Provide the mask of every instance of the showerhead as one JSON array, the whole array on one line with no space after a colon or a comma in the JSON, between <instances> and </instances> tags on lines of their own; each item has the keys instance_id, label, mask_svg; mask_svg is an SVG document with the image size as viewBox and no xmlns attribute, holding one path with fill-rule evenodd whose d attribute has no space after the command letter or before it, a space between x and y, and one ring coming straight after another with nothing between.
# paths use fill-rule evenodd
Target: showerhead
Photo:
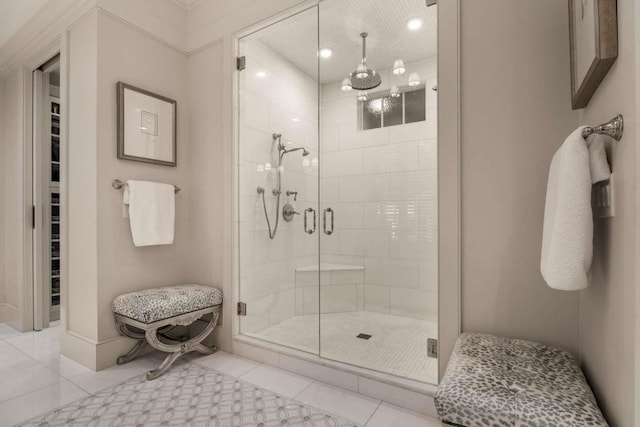
<instances>
[{"instance_id":1,"label":"showerhead","mask_svg":"<svg viewBox=\"0 0 640 427\"><path fill-rule=\"evenodd\" d=\"M303 152L302 155L304 156L308 156L310 154L309 151L303 148Z\"/></svg>"},{"instance_id":2,"label":"showerhead","mask_svg":"<svg viewBox=\"0 0 640 427\"><path fill-rule=\"evenodd\" d=\"M363 47L362 50L362 61L357 68L358 69L350 74L351 87L356 90L369 90L378 87L381 83L381 78L375 70L368 69L366 62L366 37L369 35L365 32L361 33Z\"/></svg>"}]
</instances>

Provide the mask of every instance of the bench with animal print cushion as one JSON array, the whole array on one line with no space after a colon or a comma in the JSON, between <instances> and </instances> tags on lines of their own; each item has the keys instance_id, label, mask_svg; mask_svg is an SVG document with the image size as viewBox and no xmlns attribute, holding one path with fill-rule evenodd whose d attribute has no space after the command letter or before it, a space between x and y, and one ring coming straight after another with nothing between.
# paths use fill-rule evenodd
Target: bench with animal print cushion
<instances>
[{"instance_id":1,"label":"bench with animal print cushion","mask_svg":"<svg viewBox=\"0 0 640 427\"><path fill-rule=\"evenodd\" d=\"M434 399L437 410L443 422L449 425L469 427L500 426L573 426L577 427L608 426L575 358L563 350L532 342L476 333L464 333L458 338L443 378Z\"/></svg>"},{"instance_id":2,"label":"bench with animal print cushion","mask_svg":"<svg viewBox=\"0 0 640 427\"><path fill-rule=\"evenodd\" d=\"M214 329L220 314L223 299L221 290L212 287L195 284L183 284L150 289L120 295L114 299L112 306L118 330L124 335L138 340L135 346L125 355L118 358L117 364L124 364L136 358L147 344L169 354L158 368L147 373L147 379L151 380L163 375L180 356L192 351L208 354L214 353L217 349L205 346L201 343ZM204 316L210 316L207 326L196 336L183 341L171 337L167 334L176 327L189 325Z\"/></svg>"}]
</instances>

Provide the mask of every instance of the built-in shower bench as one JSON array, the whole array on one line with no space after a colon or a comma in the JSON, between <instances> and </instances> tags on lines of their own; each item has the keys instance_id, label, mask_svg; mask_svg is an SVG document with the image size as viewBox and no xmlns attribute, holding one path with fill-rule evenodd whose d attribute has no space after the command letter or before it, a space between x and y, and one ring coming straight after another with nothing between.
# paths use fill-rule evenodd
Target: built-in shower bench
<instances>
[{"instance_id":1,"label":"built-in shower bench","mask_svg":"<svg viewBox=\"0 0 640 427\"><path fill-rule=\"evenodd\" d=\"M164 374L179 357L192 351L208 354L214 353L217 349L205 346L202 342L214 329L220 314L223 296L220 290L212 287L195 284L183 284L150 289L120 295L114 299L112 306L117 328L123 335L138 340L134 347L125 355L118 358L117 363L124 364L136 358L147 344L158 350L169 353L165 359L157 369L147 372L147 379L152 380ZM204 316L210 316L207 326L194 337L184 340L179 340L168 335L169 332L178 326L187 326Z\"/></svg>"},{"instance_id":2,"label":"built-in shower bench","mask_svg":"<svg viewBox=\"0 0 640 427\"><path fill-rule=\"evenodd\" d=\"M563 350L537 343L476 333L464 333L458 338L445 374L434 397L436 408L444 424L468 427L501 426L582 426L607 426L595 399L574 357Z\"/></svg>"}]
</instances>

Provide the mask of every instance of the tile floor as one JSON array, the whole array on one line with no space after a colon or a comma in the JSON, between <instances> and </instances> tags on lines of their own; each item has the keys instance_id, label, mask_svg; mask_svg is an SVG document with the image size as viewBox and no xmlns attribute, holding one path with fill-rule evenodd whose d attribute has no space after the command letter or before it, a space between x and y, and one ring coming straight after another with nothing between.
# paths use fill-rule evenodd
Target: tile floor
<instances>
[{"instance_id":1,"label":"tile floor","mask_svg":"<svg viewBox=\"0 0 640 427\"><path fill-rule=\"evenodd\" d=\"M427 338L437 338L437 322L364 311L357 312L333 313L322 314L321 321L318 315L307 315L295 316L258 332L246 335L318 355L319 339L322 357L432 384L437 384L437 359L426 357ZM356 338L361 333L372 335L368 340ZM317 333L320 326L320 339Z\"/></svg>"},{"instance_id":2,"label":"tile floor","mask_svg":"<svg viewBox=\"0 0 640 427\"><path fill-rule=\"evenodd\" d=\"M122 366L115 366L99 372L95 372L59 354L59 328L55 326L39 332L20 333L8 326L0 323L0 418L3 426L10 426L127 380L157 366L162 356L158 354L151 354ZM286 372L223 352L212 355L187 357L183 363L193 363L203 365L244 381L275 392L370 427L387 427L400 425L404 427L441 427L440 421L374 399L363 396L304 377Z\"/></svg>"}]
</instances>

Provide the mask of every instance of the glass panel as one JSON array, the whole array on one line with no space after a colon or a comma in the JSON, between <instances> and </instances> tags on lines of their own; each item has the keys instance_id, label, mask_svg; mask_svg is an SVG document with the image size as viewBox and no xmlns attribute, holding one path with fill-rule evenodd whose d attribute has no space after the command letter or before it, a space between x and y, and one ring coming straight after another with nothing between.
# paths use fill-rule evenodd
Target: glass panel
<instances>
[{"instance_id":1,"label":"glass panel","mask_svg":"<svg viewBox=\"0 0 640 427\"><path fill-rule=\"evenodd\" d=\"M436 96L434 91L408 95L409 113L405 112L400 98L391 98L389 94L414 89L409 83L409 77L428 87L436 83L436 26L437 6L426 7L424 1L402 0L386 3L384 13L371 13L368 0L326 0L320 3L320 46L332 48L334 56L320 59L321 108L321 207L327 219L320 241L320 356L357 366L430 383L437 383L437 359L427 358L427 339L437 339L437 195L436 134L425 124L425 105L430 105L428 115L437 115L435 100L425 104L425 96ZM369 33L366 52L367 64L383 78L380 86L368 90L369 101L360 104L357 99L357 92L342 83L361 61L362 49L360 34L363 30ZM410 31L405 26L410 18L420 18L424 22L420 30ZM406 71L402 74L393 74L393 64L402 58Z\"/></svg>"},{"instance_id":2,"label":"glass panel","mask_svg":"<svg viewBox=\"0 0 640 427\"><path fill-rule=\"evenodd\" d=\"M382 111L381 107L382 103L382 98L375 98L362 102L362 129L365 130L379 128L382 126Z\"/></svg>"},{"instance_id":3,"label":"glass panel","mask_svg":"<svg viewBox=\"0 0 640 427\"><path fill-rule=\"evenodd\" d=\"M246 68L238 73L239 85L238 101L239 111L238 183L240 300L246 304L246 316L240 316L240 330L243 334L318 355L318 307L319 303L318 232L313 232L318 220L318 58L317 9L315 7L240 39L239 54L246 57Z\"/></svg>"},{"instance_id":4,"label":"glass panel","mask_svg":"<svg viewBox=\"0 0 640 427\"><path fill-rule=\"evenodd\" d=\"M390 96L384 97L383 105L384 125L385 127L399 125L403 124L403 117L402 94L398 97L392 97Z\"/></svg>"},{"instance_id":5,"label":"glass panel","mask_svg":"<svg viewBox=\"0 0 640 427\"><path fill-rule=\"evenodd\" d=\"M423 89L404 93L405 101L405 123L411 123L425 120L425 89Z\"/></svg>"}]
</instances>

